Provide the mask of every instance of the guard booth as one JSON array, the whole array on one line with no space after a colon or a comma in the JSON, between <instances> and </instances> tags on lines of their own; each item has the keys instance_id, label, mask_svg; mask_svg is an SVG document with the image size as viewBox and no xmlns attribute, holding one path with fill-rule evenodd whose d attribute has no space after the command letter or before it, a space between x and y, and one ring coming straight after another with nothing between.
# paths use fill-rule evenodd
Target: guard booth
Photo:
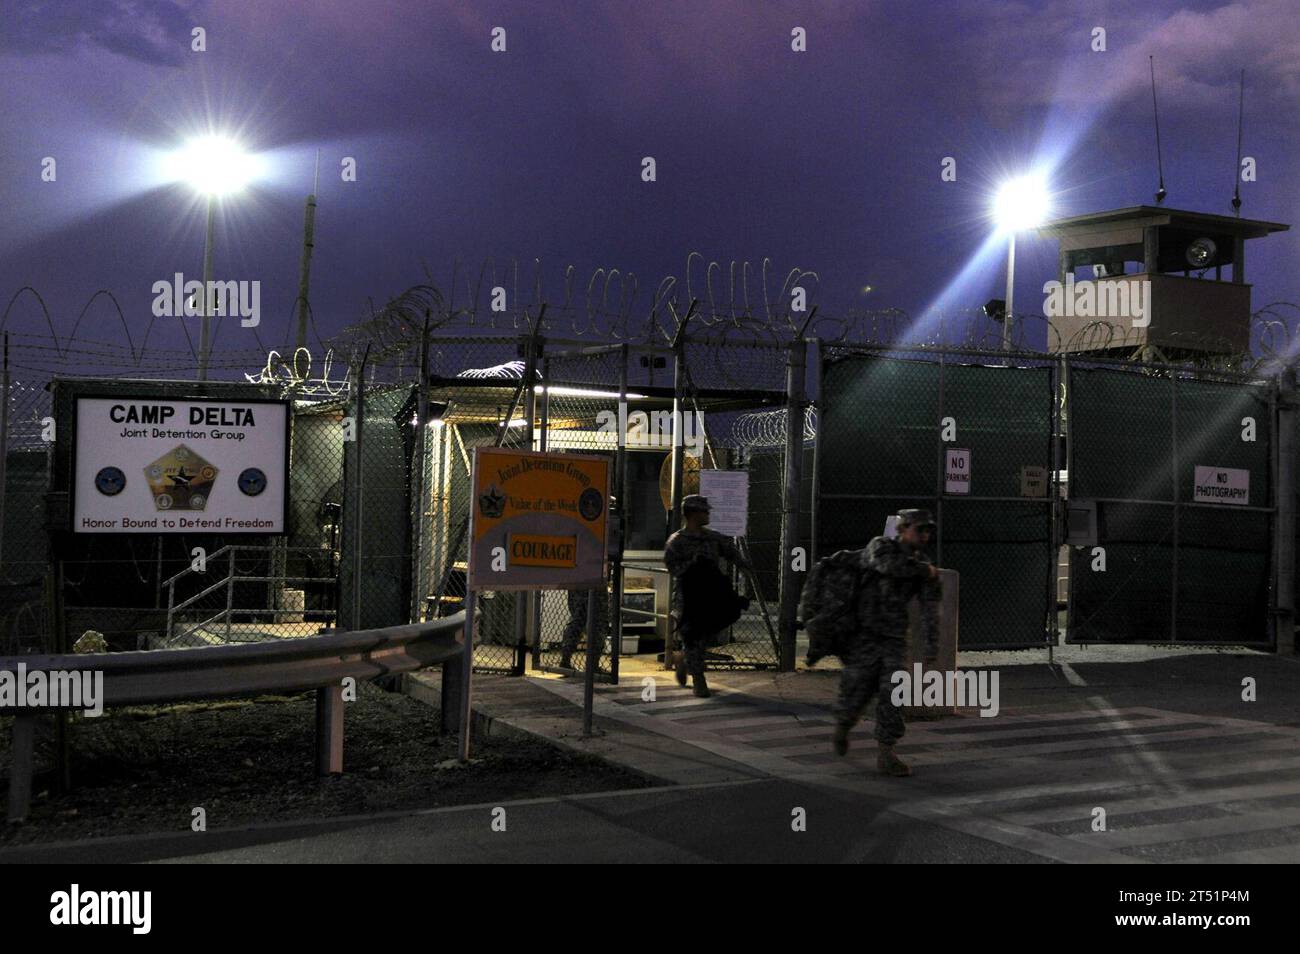
<instances>
[{"instance_id":1,"label":"guard booth","mask_svg":"<svg viewBox=\"0 0 1300 954\"><path fill-rule=\"evenodd\" d=\"M1059 312L1053 315L1049 300L1049 352L1127 358L1136 353L1155 360L1246 354L1250 347L1251 288L1246 282L1246 242L1290 229L1284 224L1148 206L1139 206L1057 220L1042 226L1039 233L1059 239L1057 282L1063 286Z\"/></svg>"}]
</instances>

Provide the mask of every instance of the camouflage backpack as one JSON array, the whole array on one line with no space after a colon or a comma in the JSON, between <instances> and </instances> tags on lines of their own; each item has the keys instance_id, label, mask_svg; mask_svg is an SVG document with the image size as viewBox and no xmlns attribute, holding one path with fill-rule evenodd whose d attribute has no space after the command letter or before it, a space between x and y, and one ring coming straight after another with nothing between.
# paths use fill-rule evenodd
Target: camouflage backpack
<instances>
[{"instance_id":1,"label":"camouflage backpack","mask_svg":"<svg viewBox=\"0 0 1300 954\"><path fill-rule=\"evenodd\" d=\"M841 550L818 561L810 573L802 592L799 608L799 618L810 636L806 665L811 666L824 656L835 655L845 660L858 626L857 604L861 589L869 573L862 565L862 550Z\"/></svg>"}]
</instances>

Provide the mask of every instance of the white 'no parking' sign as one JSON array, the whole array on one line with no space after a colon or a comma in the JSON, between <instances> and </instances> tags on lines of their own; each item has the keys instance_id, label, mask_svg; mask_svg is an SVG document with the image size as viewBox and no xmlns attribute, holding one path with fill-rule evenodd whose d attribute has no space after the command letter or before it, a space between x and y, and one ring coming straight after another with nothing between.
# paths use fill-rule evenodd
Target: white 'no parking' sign
<instances>
[{"instance_id":1,"label":"white 'no parking' sign","mask_svg":"<svg viewBox=\"0 0 1300 954\"><path fill-rule=\"evenodd\" d=\"M969 494L971 485L971 453L969 449L949 448L946 452L945 477L945 493L952 494Z\"/></svg>"}]
</instances>

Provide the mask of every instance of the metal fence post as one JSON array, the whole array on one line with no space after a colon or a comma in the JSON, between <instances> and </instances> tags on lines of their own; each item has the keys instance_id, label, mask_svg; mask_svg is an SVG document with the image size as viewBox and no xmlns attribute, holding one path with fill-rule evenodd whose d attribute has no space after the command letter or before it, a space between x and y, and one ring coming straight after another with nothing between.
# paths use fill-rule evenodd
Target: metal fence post
<instances>
[{"instance_id":1,"label":"metal fence post","mask_svg":"<svg viewBox=\"0 0 1300 954\"><path fill-rule=\"evenodd\" d=\"M422 591L426 585L425 560L425 519L427 492L429 483L428 456L428 428L429 404L427 390L429 347L429 315L427 311L421 334L421 347L417 396L416 427L412 467L415 490L413 497L414 518L412 527L411 564L411 599L410 620L417 623L422 619Z\"/></svg>"},{"instance_id":2,"label":"metal fence post","mask_svg":"<svg viewBox=\"0 0 1300 954\"><path fill-rule=\"evenodd\" d=\"M542 615L544 591L536 590L529 594L531 615L527 641L531 646L531 665L535 670L541 666ZM534 448L547 453L549 440L550 392L549 384L551 375L550 358L543 356L541 364L541 382L542 392L539 413L540 419L539 431Z\"/></svg>"},{"instance_id":3,"label":"metal fence post","mask_svg":"<svg viewBox=\"0 0 1300 954\"><path fill-rule=\"evenodd\" d=\"M809 404L816 407L816 423L814 427L810 506L810 525L809 529L810 547L807 564L810 569L819 557L819 528L818 524L821 468L821 423L822 411L824 406L823 395L823 356L820 338L812 338L814 359L813 366L814 381Z\"/></svg>"},{"instance_id":4,"label":"metal fence post","mask_svg":"<svg viewBox=\"0 0 1300 954\"><path fill-rule=\"evenodd\" d=\"M1049 419L1051 445L1049 449L1051 468L1049 511L1050 528L1049 545L1048 599L1047 604L1050 617L1050 640L1048 644L1048 662L1050 666L1054 661L1054 650L1060 639L1060 628L1058 604L1062 518L1062 503L1060 491L1060 473L1062 468L1061 449L1065 413L1064 404L1066 369L1066 358L1062 355L1051 364L1051 405Z\"/></svg>"},{"instance_id":5,"label":"metal fence post","mask_svg":"<svg viewBox=\"0 0 1300 954\"><path fill-rule=\"evenodd\" d=\"M796 616L801 587L792 560L793 549L799 545L799 525L802 477L804 410L806 406L805 385L807 346L801 337L790 342L787 352L786 440L780 553L780 603L778 613L780 644L779 671L794 671L796 655Z\"/></svg>"},{"instance_id":6,"label":"metal fence post","mask_svg":"<svg viewBox=\"0 0 1300 954\"><path fill-rule=\"evenodd\" d=\"M586 650L584 683L583 736L590 737L592 733L595 673L599 658L599 645L597 637L596 612L598 590L604 591L603 582L600 587L592 587L588 592L586 616Z\"/></svg>"},{"instance_id":7,"label":"metal fence post","mask_svg":"<svg viewBox=\"0 0 1300 954\"><path fill-rule=\"evenodd\" d=\"M361 540L363 533L363 444L365 405L365 375L370 348L367 344L360 367L357 382L354 429L354 482L355 503L353 509L355 525L352 536L352 588L351 629L355 631L361 629L361 587L360 583L361 569Z\"/></svg>"},{"instance_id":8,"label":"metal fence post","mask_svg":"<svg viewBox=\"0 0 1300 954\"><path fill-rule=\"evenodd\" d=\"M617 447L612 487L617 498L618 532L613 567L613 612L609 622L611 639L610 656L612 682L617 686L619 677L619 661L622 649L622 612L624 588L623 550L627 532L627 518L629 513L630 501L626 492L627 456L626 435L623 423L627 405L629 346L625 343L620 346L618 353L620 357Z\"/></svg>"},{"instance_id":9,"label":"metal fence post","mask_svg":"<svg viewBox=\"0 0 1300 954\"><path fill-rule=\"evenodd\" d=\"M1282 370L1277 383L1276 447L1275 510L1274 540L1275 544L1276 602L1274 624L1276 653L1281 654L1294 654L1296 650L1295 632L1296 484L1296 375L1292 368Z\"/></svg>"},{"instance_id":10,"label":"metal fence post","mask_svg":"<svg viewBox=\"0 0 1300 954\"><path fill-rule=\"evenodd\" d=\"M0 370L0 567L4 566L4 547L5 502L7 495L7 476L10 382L9 359L9 335L6 331L3 346L3 366Z\"/></svg>"},{"instance_id":11,"label":"metal fence post","mask_svg":"<svg viewBox=\"0 0 1300 954\"><path fill-rule=\"evenodd\" d=\"M671 487L669 512L667 516L667 528L669 536L680 527L680 506L683 493L684 466L683 401L685 382L685 330L697 304L693 300L686 316L679 324L672 344L673 358L673 428L671 458ZM676 635L671 617L665 633L664 669L672 669L672 656L676 643ZM675 581L671 573L668 578L668 601L671 609L675 588Z\"/></svg>"},{"instance_id":12,"label":"metal fence post","mask_svg":"<svg viewBox=\"0 0 1300 954\"><path fill-rule=\"evenodd\" d=\"M1068 509L1068 500L1074 492L1072 488L1076 486L1073 461L1075 457L1073 438L1074 416L1072 403L1074 391L1070 359L1068 354L1062 356L1061 361L1064 386L1064 401L1063 408L1064 420L1062 429L1065 443L1064 468L1067 478L1065 487L1066 505ZM1074 551L1070 548L1067 559L1067 571L1066 616L1065 638L1068 644L1073 631L1075 615L1075 593Z\"/></svg>"},{"instance_id":13,"label":"metal fence post","mask_svg":"<svg viewBox=\"0 0 1300 954\"><path fill-rule=\"evenodd\" d=\"M942 350L939 354L937 396L939 437L935 492L935 561L937 566L943 567L943 509L945 486L945 476L947 460L945 443L942 437L942 421L944 414L944 384L945 356ZM1009 362L1009 356L1003 360Z\"/></svg>"},{"instance_id":14,"label":"metal fence post","mask_svg":"<svg viewBox=\"0 0 1300 954\"><path fill-rule=\"evenodd\" d=\"M1177 373L1170 368L1169 373L1171 382L1172 488L1173 513L1172 530L1171 599L1170 643L1177 642L1178 622L1178 597L1179 541L1180 525L1179 484L1180 470L1177 390Z\"/></svg>"},{"instance_id":15,"label":"metal fence post","mask_svg":"<svg viewBox=\"0 0 1300 954\"><path fill-rule=\"evenodd\" d=\"M525 361L523 375L523 409L526 426L526 447L530 450L536 449L535 424L537 416L536 385L536 372L538 359L542 347L539 336L541 326L540 322L522 341ZM524 590L515 593L515 658L512 675L521 676L525 673L529 650L530 619L536 616L530 611L536 598L536 591Z\"/></svg>"}]
</instances>

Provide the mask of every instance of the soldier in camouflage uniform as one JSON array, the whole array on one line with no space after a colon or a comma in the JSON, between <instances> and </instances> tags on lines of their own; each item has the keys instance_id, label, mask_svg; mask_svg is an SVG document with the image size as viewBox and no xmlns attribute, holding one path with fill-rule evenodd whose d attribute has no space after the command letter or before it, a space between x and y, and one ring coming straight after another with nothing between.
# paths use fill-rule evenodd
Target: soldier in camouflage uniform
<instances>
[{"instance_id":1,"label":"soldier in camouflage uniform","mask_svg":"<svg viewBox=\"0 0 1300 954\"><path fill-rule=\"evenodd\" d=\"M694 694L700 697L709 697L704 667L706 646L713 633L696 632L683 617L682 588L678 582L693 563L702 558L716 563L722 556L738 567L749 567L748 563L728 537L707 528L711 508L707 498L696 493L683 497L681 509L684 526L668 538L664 554L665 565L674 578L670 611L676 631L684 648L675 661L676 679L684 688L688 671L692 678Z\"/></svg>"},{"instance_id":2,"label":"soldier in camouflage uniform","mask_svg":"<svg viewBox=\"0 0 1300 954\"><path fill-rule=\"evenodd\" d=\"M847 754L849 734L875 696L876 700L876 738L879 744L878 769L891 776L909 776L912 770L894 754L893 747L905 732L901 710L892 703L892 675L905 667L909 603L913 597L920 597L925 635L927 661L937 655L938 617L938 572L921 551L933 534L934 524L927 510L903 510L897 515L898 538L875 537L863 551L863 568L872 572L858 599L858 634L845 662L834 712L836 723L832 744L837 755Z\"/></svg>"},{"instance_id":3,"label":"soldier in camouflage uniform","mask_svg":"<svg viewBox=\"0 0 1300 954\"><path fill-rule=\"evenodd\" d=\"M562 635L560 667L565 668L572 668L572 657L581 634L586 630L589 637L597 640L598 654L604 651L608 621L608 600L606 591L601 586L596 594L595 609L596 622L594 635L587 626L587 615L589 589L574 589L568 591L567 600L569 619Z\"/></svg>"}]
</instances>

